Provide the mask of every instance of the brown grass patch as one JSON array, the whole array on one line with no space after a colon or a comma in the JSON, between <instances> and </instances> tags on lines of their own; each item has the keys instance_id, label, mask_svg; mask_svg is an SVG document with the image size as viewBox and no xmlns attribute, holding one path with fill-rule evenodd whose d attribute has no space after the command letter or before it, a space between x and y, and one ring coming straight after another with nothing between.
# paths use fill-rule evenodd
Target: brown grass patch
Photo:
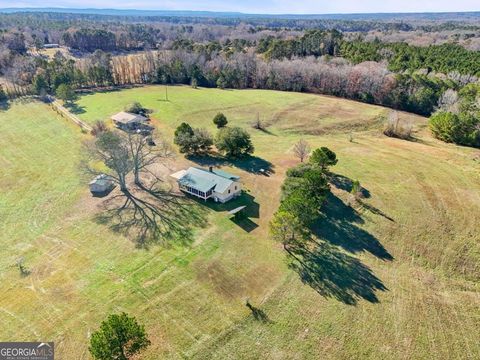
<instances>
[{"instance_id":1,"label":"brown grass patch","mask_svg":"<svg viewBox=\"0 0 480 360\"><path fill-rule=\"evenodd\" d=\"M242 279L232 274L232 270L230 270L222 264L220 260L213 260L209 262L197 262L197 272L196 277L201 282L212 286L215 292L226 298L238 298L246 295L246 287Z\"/></svg>"}]
</instances>

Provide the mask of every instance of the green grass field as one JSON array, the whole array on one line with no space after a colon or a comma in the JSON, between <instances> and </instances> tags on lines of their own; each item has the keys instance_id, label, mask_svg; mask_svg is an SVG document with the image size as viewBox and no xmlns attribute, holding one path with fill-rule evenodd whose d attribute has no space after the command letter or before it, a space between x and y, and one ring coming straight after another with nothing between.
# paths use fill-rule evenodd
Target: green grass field
<instances>
[{"instance_id":1,"label":"green grass field","mask_svg":"<svg viewBox=\"0 0 480 360\"><path fill-rule=\"evenodd\" d=\"M125 311L135 316L145 325L152 343L141 358L256 359L353 359L471 359L480 358L480 241L480 167L475 150L438 142L429 136L423 118L402 113L417 125L416 141L403 141L382 136L378 119L386 109L335 98L314 95L253 90L230 91L169 87L169 102L164 101L164 87L148 87L82 96L77 103L77 113L85 122L106 119L135 100L152 109L153 122L168 139L181 121L215 130L211 120L218 111L225 112L231 124L248 128L256 148L255 155L265 163L270 162L274 173L268 177L251 172L251 163L233 164L224 168L242 176L251 210L248 228L231 221L222 207L205 206L204 220L193 231L190 245L154 246L139 250L133 242L95 220L103 199L92 198L79 169L82 140L89 137L41 103L14 103L8 110L0 112L0 220L2 251L0 262L0 312L2 316L1 341L54 340L59 359L88 359L88 336L110 312ZM318 275L312 282L288 267L285 251L268 237L268 221L277 207L281 185L286 170L297 163L291 152L292 145L302 136L313 146L328 146L336 152L340 162L332 170L345 179L358 179L370 194L363 207L348 207L349 194L340 183L327 203L317 233L324 246L317 259ZM258 114L271 125L266 133L249 128L249 124ZM257 320L245 305L246 298L262 312L264 321ZM29 275L21 276L14 262L23 255ZM189 162L180 155L171 168L183 167Z\"/></svg>"}]
</instances>

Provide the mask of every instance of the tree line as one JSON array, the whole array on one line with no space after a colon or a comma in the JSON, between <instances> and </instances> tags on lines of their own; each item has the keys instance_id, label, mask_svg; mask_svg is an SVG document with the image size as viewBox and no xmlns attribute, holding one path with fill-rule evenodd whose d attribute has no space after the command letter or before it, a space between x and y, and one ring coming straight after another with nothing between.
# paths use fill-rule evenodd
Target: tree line
<instances>
[{"instance_id":1,"label":"tree line","mask_svg":"<svg viewBox=\"0 0 480 360\"><path fill-rule=\"evenodd\" d=\"M333 56L340 56L349 60L356 64L368 61L380 62L384 61L388 62L390 70L394 72L425 70L429 72L437 72L445 74L454 71L464 75L480 76L480 51L470 51L459 45L453 44L431 45L427 47L414 46L404 43L385 43L378 40L374 41L354 40L345 40L341 33L335 30L327 31L313 30L306 32L303 36L292 39L276 39L272 37L261 39L257 47L257 51L264 54L269 59L278 59L309 56L322 56L326 55Z\"/></svg>"},{"instance_id":2,"label":"tree line","mask_svg":"<svg viewBox=\"0 0 480 360\"><path fill-rule=\"evenodd\" d=\"M448 88L459 89L460 85L452 78L431 77L425 74L396 74L390 71L384 63L367 62L354 65L340 58L311 57L267 61L257 56L254 52L236 53L228 57L218 54L209 58L201 54L177 50L179 51L148 52L130 56L114 56L98 50L88 57L79 61L64 59L60 54L51 61L43 61L36 63L37 68L31 80L34 92L40 95L46 93L54 93L61 83L65 83L77 89L105 86L113 86L137 84L191 84L195 86L244 89L251 88L320 93L347 98L427 115L434 111L440 97Z\"/></svg>"},{"instance_id":3,"label":"tree line","mask_svg":"<svg viewBox=\"0 0 480 360\"><path fill-rule=\"evenodd\" d=\"M480 52L476 51L470 51L459 45L453 44L432 45L427 47L412 46L405 43L393 43L389 44L378 41L368 42L358 40L356 41L343 41L340 45L340 55L350 60L355 63L360 63L366 61L388 61L390 70L397 72L402 72L407 70L414 71L423 69L446 74L455 71L465 75L474 75L480 78Z\"/></svg>"}]
</instances>

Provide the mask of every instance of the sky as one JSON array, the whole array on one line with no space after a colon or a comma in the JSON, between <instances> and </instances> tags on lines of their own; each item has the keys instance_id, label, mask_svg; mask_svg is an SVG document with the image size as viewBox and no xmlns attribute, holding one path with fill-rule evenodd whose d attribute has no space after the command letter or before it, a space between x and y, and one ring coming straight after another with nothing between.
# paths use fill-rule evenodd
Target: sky
<instances>
[{"instance_id":1,"label":"sky","mask_svg":"<svg viewBox=\"0 0 480 360\"><path fill-rule=\"evenodd\" d=\"M247 13L290 14L316 14L339 13L363 13L386 12L429 12L480 11L480 0L293 0L209 0L126 0L13 0L0 0L0 8L15 7L54 7L77 8L142 9L167 10L195 10L241 12Z\"/></svg>"}]
</instances>

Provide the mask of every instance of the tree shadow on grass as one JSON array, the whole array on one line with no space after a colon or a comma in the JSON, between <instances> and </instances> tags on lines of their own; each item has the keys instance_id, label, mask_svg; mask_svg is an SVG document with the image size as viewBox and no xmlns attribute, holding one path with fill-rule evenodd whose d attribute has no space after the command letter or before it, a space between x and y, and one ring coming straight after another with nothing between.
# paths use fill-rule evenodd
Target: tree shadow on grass
<instances>
[{"instance_id":1,"label":"tree shadow on grass","mask_svg":"<svg viewBox=\"0 0 480 360\"><path fill-rule=\"evenodd\" d=\"M254 222L245 215L241 214L242 215L237 215L230 218L231 221L244 230L244 231L249 233L257 228L258 228L259 225Z\"/></svg>"},{"instance_id":2,"label":"tree shadow on grass","mask_svg":"<svg viewBox=\"0 0 480 360\"><path fill-rule=\"evenodd\" d=\"M174 244L189 245L194 241L194 227L201 227L206 225L206 215L202 208L193 203L183 196L179 196L166 191L143 188L141 191L137 190L119 193L104 202L104 211L95 217L96 222L102 224L108 224L113 231L121 234L135 241L137 247L148 249L152 245L159 244L166 246Z\"/></svg>"},{"instance_id":3,"label":"tree shadow on grass","mask_svg":"<svg viewBox=\"0 0 480 360\"><path fill-rule=\"evenodd\" d=\"M255 197L243 190L242 194L238 197L231 200L225 203L215 202L210 199L206 201L191 195L186 194L187 197L202 206L205 206L217 212L221 212L228 213L228 212L242 206L246 206L246 207L239 216L231 216L231 221L240 227L246 232L250 232L260 226L250 219L258 219L260 216L260 204L255 201ZM224 216L229 216L228 214Z\"/></svg>"},{"instance_id":4,"label":"tree shadow on grass","mask_svg":"<svg viewBox=\"0 0 480 360\"><path fill-rule=\"evenodd\" d=\"M274 173L274 165L267 160L260 158L256 156L247 155L240 158L228 158L215 153L210 153L203 156L188 156L188 159L203 167L213 166L217 167L222 166L233 166L250 173L261 175L269 176Z\"/></svg>"},{"instance_id":5,"label":"tree shadow on grass","mask_svg":"<svg viewBox=\"0 0 480 360\"><path fill-rule=\"evenodd\" d=\"M395 220L379 209L370 204L369 204L361 199L367 199L371 197L371 194L369 190L363 187L361 187L360 193L360 197L356 199L357 203L364 209L374 214L381 216L390 221L394 222ZM349 178L342 175L336 174L332 174L330 178L330 183L338 189L348 192L351 192L353 187L353 181Z\"/></svg>"},{"instance_id":6,"label":"tree shadow on grass","mask_svg":"<svg viewBox=\"0 0 480 360\"><path fill-rule=\"evenodd\" d=\"M266 324L270 324L273 323L273 322L263 310L253 305L248 301L247 301L246 305L250 310L252 315L255 320Z\"/></svg>"},{"instance_id":7,"label":"tree shadow on grass","mask_svg":"<svg viewBox=\"0 0 480 360\"><path fill-rule=\"evenodd\" d=\"M324 297L334 298L348 305L356 305L361 298L372 303L377 303L379 302L376 292L388 290L381 280L375 276L371 269L356 258L345 253L334 246L326 243L316 245L312 251L305 248L298 248L290 251L292 260L289 267L298 273L303 283L307 284Z\"/></svg>"},{"instance_id":8,"label":"tree shadow on grass","mask_svg":"<svg viewBox=\"0 0 480 360\"><path fill-rule=\"evenodd\" d=\"M374 214L381 216L388 220L392 222L396 222L395 221L392 217L389 216L381 210L372 205L365 202L361 200L357 200L358 204L360 204L362 208L363 208L369 211Z\"/></svg>"},{"instance_id":9,"label":"tree shadow on grass","mask_svg":"<svg viewBox=\"0 0 480 360\"><path fill-rule=\"evenodd\" d=\"M345 176L338 174L331 174L330 181L330 183L338 189L348 192L351 192L353 187L353 180ZM362 187L361 191L361 195L365 198L370 198L371 196L369 190Z\"/></svg>"},{"instance_id":10,"label":"tree shadow on grass","mask_svg":"<svg viewBox=\"0 0 480 360\"><path fill-rule=\"evenodd\" d=\"M332 194L327 197L327 201L323 209L323 216L315 223L311 227L312 233L319 238L326 241L331 244L339 246L348 251L354 253L362 252L366 251L383 260L392 261L393 257L383 246L377 238L359 226L364 222L358 213L351 207L347 205L339 198Z\"/></svg>"},{"instance_id":11,"label":"tree shadow on grass","mask_svg":"<svg viewBox=\"0 0 480 360\"><path fill-rule=\"evenodd\" d=\"M254 129L257 130L265 134L277 137L278 135L275 134L268 129L268 127L263 127L259 129Z\"/></svg>"},{"instance_id":12,"label":"tree shadow on grass","mask_svg":"<svg viewBox=\"0 0 480 360\"><path fill-rule=\"evenodd\" d=\"M0 111L7 111L10 107L10 102L8 101L0 101Z\"/></svg>"},{"instance_id":13,"label":"tree shadow on grass","mask_svg":"<svg viewBox=\"0 0 480 360\"><path fill-rule=\"evenodd\" d=\"M66 107L69 111L70 112L76 115L85 113L86 111L84 106L81 106L74 102L70 102L65 104L65 109Z\"/></svg>"}]
</instances>

